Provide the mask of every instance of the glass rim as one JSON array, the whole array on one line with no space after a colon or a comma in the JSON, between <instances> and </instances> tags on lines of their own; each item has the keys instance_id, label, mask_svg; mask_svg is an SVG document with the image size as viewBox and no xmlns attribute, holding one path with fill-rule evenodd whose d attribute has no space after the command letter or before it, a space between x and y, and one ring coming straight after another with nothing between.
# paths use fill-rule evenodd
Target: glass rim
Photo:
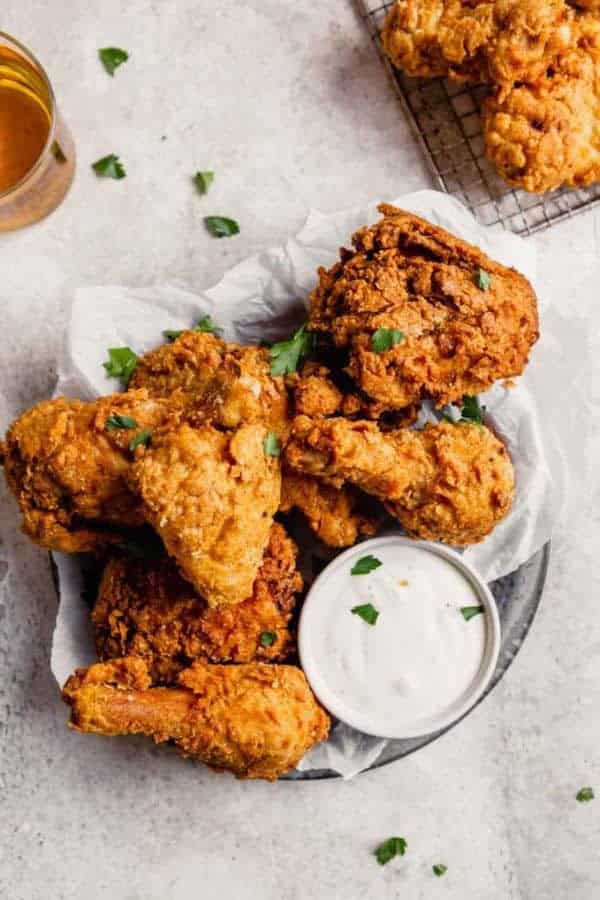
<instances>
[{"instance_id":1,"label":"glass rim","mask_svg":"<svg viewBox=\"0 0 600 900\"><path fill-rule=\"evenodd\" d=\"M56 130L57 110L55 94L51 82L47 73L40 61L28 47L8 33L0 30L0 45L5 41L15 46L25 57L29 61L33 63L45 83L50 101L50 112L51 116L50 127L47 139L37 159L26 173L13 185L0 193L0 201L8 197L22 187L27 182L40 166L54 142Z\"/></svg>"}]
</instances>

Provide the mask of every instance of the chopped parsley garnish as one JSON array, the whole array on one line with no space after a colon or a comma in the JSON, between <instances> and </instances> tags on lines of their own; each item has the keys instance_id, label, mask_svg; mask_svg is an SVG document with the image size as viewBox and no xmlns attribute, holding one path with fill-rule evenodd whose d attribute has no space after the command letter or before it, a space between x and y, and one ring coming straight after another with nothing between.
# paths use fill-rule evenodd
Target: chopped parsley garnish
<instances>
[{"instance_id":1,"label":"chopped parsley garnish","mask_svg":"<svg viewBox=\"0 0 600 900\"><path fill-rule=\"evenodd\" d=\"M371 339L371 346L373 351L377 353L382 353L391 349L396 345L405 341L405 334L401 331L397 329L380 328L373 333Z\"/></svg>"},{"instance_id":2,"label":"chopped parsley garnish","mask_svg":"<svg viewBox=\"0 0 600 900\"><path fill-rule=\"evenodd\" d=\"M313 346L313 335L306 330L306 325L302 325L293 335L291 339L273 344L269 351L271 376L276 376L289 374L297 371L300 361L311 353Z\"/></svg>"},{"instance_id":3,"label":"chopped parsley garnish","mask_svg":"<svg viewBox=\"0 0 600 900\"><path fill-rule=\"evenodd\" d=\"M391 837L381 844L375 851L375 855L377 860L380 865L385 865L395 857L404 855L407 848L407 841L402 837Z\"/></svg>"},{"instance_id":4,"label":"chopped parsley garnish","mask_svg":"<svg viewBox=\"0 0 600 900\"><path fill-rule=\"evenodd\" d=\"M116 179L118 180L126 177L126 172L118 156L114 154L109 154L93 163L92 167L97 176Z\"/></svg>"},{"instance_id":5,"label":"chopped parsley garnish","mask_svg":"<svg viewBox=\"0 0 600 900\"><path fill-rule=\"evenodd\" d=\"M270 647L276 642L277 636L275 632L267 631L263 631L260 636L260 642L261 646L266 647Z\"/></svg>"},{"instance_id":6,"label":"chopped parsley garnish","mask_svg":"<svg viewBox=\"0 0 600 900\"><path fill-rule=\"evenodd\" d=\"M212 322L210 315L205 315L198 323L188 330L196 332L209 333L217 333L221 330ZM170 341L173 341L181 335L186 329L180 330L167 330L163 331L163 335Z\"/></svg>"},{"instance_id":7,"label":"chopped parsley garnish","mask_svg":"<svg viewBox=\"0 0 600 900\"><path fill-rule=\"evenodd\" d=\"M236 221L230 218L218 216L209 216L204 218L205 225L210 234L218 238L228 237L239 233L240 230L239 225Z\"/></svg>"},{"instance_id":8,"label":"chopped parsley garnish","mask_svg":"<svg viewBox=\"0 0 600 900\"><path fill-rule=\"evenodd\" d=\"M444 875L447 871L447 866L444 864L435 864L431 867L433 872L436 877L440 877Z\"/></svg>"},{"instance_id":9,"label":"chopped parsley garnish","mask_svg":"<svg viewBox=\"0 0 600 900\"><path fill-rule=\"evenodd\" d=\"M125 415L113 414L107 418L105 425L107 430L126 429L133 429L138 427L137 421L131 417Z\"/></svg>"},{"instance_id":10,"label":"chopped parsley garnish","mask_svg":"<svg viewBox=\"0 0 600 900\"><path fill-rule=\"evenodd\" d=\"M467 395L463 397L462 419L479 425L483 425L483 415L485 411L485 407L482 407L478 397Z\"/></svg>"},{"instance_id":11,"label":"chopped parsley garnish","mask_svg":"<svg viewBox=\"0 0 600 900\"><path fill-rule=\"evenodd\" d=\"M109 359L103 365L109 377L121 378L126 386L137 364L138 356L128 347L120 347L118 348L109 348L108 353Z\"/></svg>"},{"instance_id":12,"label":"chopped parsley garnish","mask_svg":"<svg viewBox=\"0 0 600 900\"><path fill-rule=\"evenodd\" d=\"M215 174L211 171L198 171L194 177L194 181L198 189L201 194L206 194L210 186L214 180Z\"/></svg>"},{"instance_id":13,"label":"chopped parsley garnish","mask_svg":"<svg viewBox=\"0 0 600 900\"><path fill-rule=\"evenodd\" d=\"M473 606L469 606L461 607L460 611L465 621L468 621L474 617L480 614L484 613L484 607L481 605L475 605Z\"/></svg>"},{"instance_id":14,"label":"chopped parsley garnish","mask_svg":"<svg viewBox=\"0 0 600 900\"><path fill-rule=\"evenodd\" d=\"M128 60L129 56L128 52L120 48L112 47L99 49L98 54L101 61L108 74L113 76L116 69L121 65Z\"/></svg>"},{"instance_id":15,"label":"chopped parsley garnish","mask_svg":"<svg viewBox=\"0 0 600 900\"><path fill-rule=\"evenodd\" d=\"M382 565L381 561L372 555L366 555L368 556L361 557L354 565L351 570L351 575L365 575L376 569Z\"/></svg>"},{"instance_id":16,"label":"chopped parsley garnish","mask_svg":"<svg viewBox=\"0 0 600 900\"><path fill-rule=\"evenodd\" d=\"M488 272L480 267L476 273L475 278L475 282L478 288L483 291L487 291L490 287L491 283L491 277Z\"/></svg>"},{"instance_id":17,"label":"chopped parsley garnish","mask_svg":"<svg viewBox=\"0 0 600 900\"><path fill-rule=\"evenodd\" d=\"M364 621L370 625L375 625L379 616L379 611L370 603L356 606L351 609L352 613L361 617Z\"/></svg>"},{"instance_id":18,"label":"chopped parsley garnish","mask_svg":"<svg viewBox=\"0 0 600 900\"><path fill-rule=\"evenodd\" d=\"M264 439L263 444L264 452L266 456L278 457L280 454L280 447L278 439L275 433L269 432Z\"/></svg>"},{"instance_id":19,"label":"chopped parsley garnish","mask_svg":"<svg viewBox=\"0 0 600 900\"><path fill-rule=\"evenodd\" d=\"M151 439L152 430L146 429L142 429L137 435L133 437L129 444L129 449L132 453L139 446L148 446Z\"/></svg>"},{"instance_id":20,"label":"chopped parsley garnish","mask_svg":"<svg viewBox=\"0 0 600 900\"><path fill-rule=\"evenodd\" d=\"M577 802L588 802L594 799L594 792L592 787L583 787L577 792L576 797Z\"/></svg>"},{"instance_id":21,"label":"chopped parsley garnish","mask_svg":"<svg viewBox=\"0 0 600 900\"><path fill-rule=\"evenodd\" d=\"M53 155L57 162L62 163L60 164L67 162L67 158L62 148L56 139L51 146L51 151Z\"/></svg>"}]
</instances>

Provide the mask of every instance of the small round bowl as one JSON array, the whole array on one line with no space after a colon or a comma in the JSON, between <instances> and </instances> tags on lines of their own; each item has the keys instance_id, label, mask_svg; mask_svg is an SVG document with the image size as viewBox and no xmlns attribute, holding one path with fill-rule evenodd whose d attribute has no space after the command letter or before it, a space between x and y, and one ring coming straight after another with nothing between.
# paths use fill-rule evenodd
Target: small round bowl
<instances>
[{"instance_id":1,"label":"small round bowl","mask_svg":"<svg viewBox=\"0 0 600 900\"><path fill-rule=\"evenodd\" d=\"M485 692L495 670L501 643L501 631L496 603L486 584L474 569L456 552L443 545L410 539L399 535L390 535L364 541L339 555L323 570L314 582L305 600L299 621L298 642L301 665L312 688L321 703L333 716L364 733L384 738L403 739L414 738L446 728L465 714ZM435 554L455 566L470 584L484 609L485 641L481 664L468 689L455 701L438 713L411 723L400 724L391 718L384 735L364 711L353 709L350 703L339 698L326 682L315 656L311 634L320 622L319 605L327 602L327 587L331 585L342 567L353 557L374 554L383 546L414 547Z\"/></svg>"}]
</instances>

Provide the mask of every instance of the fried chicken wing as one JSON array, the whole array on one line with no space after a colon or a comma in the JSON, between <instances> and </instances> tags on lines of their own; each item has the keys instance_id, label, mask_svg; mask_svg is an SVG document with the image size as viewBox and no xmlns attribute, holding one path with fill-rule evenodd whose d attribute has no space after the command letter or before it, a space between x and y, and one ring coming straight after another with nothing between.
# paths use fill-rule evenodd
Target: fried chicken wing
<instances>
[{"instance_id":1,"label":"fried chicken wing","mask_svg":"<svg viewBox=\"0 0 600 900\"><path fill-rule=\"evenodd\" d=\"M578 19L579 40L536 80L516 83L509 91L495 91L485 100L482 111L483 130L487 156L508 183L534 193L543 193L562 186L583 187L600 180L600 20L594 15L585 15Z\"/></svg>"},{"instance_id":2,"label":"fried chicken wing","mask_svg":"<svg viewBox=\"0 0 600 900\"><path fill-rule=\"evenodd\" d=\"M394 66L411 76L432 77L450 77L457 80L506 82L511 84L517 81L534 79L542 75L555 56L570 45L575 14L563 0L447 0L398 0L387 16L381 35L384 50Z\"/></svg>"},{"instance_id":3,"label":"fried chicken wing","mask_svg":"<svg viewBox=\"0 0 600 900\"><path fill-rule=\"evenodd\" d=\"M37 404L12 423L1 452L8 485L17 499L23 518L23 530L30 538L47 549L66 552L91 551L120 539L118 532L110 529L140 526L143 522L142 505L126 484L125 475L133 460L129 442L144 429L151 429L163 422L174 410L163 400L150 398L145 390L103 397L92 404L61 398ZM128 427L110 426L124 416ZM130 427L127 420L131 420L136 424Z\"/></svg>"},{"instance_id":4,"label":"fried chicken wing","mask_svg":"<svg viewBox=\"0 0 600 900\"><path fill-rule=\"evenodd\" d=\"M138 658L125 658L79 670L68 680L63 690L63 699L71 708L71 726L78 731L109 735L146 734L156 742L173 741L182 755L197 759L218 770L229 770L240 778L259 778L274 780L293 767L313 745L327 738L330 723L327 715L316 701L301 670L291 666L254 663L236 666L210 666L197 662L179 675L179 688L150 687L151 681L145 661Z\"/></svg>"},{"instance_id":5,"label":"fried chicken wing","mask_svg":"<svg viewBox=\"0 0 600 900\"><path fill-rule=\"evenodd\" d=\"M349 355L348 372L362 391L379 403L380 410L398 410L421 401L423 395L430 395L439 406L488 389L496 379L520 375L538 335L537 299L530 284L521 274L489 259L480 249L413 215L383 203L379 208L384 217L376 225L359 230L353 237L354 251L341 250L341 261L328 270L320 269L319 285L311 294L309 328L330 335L336 347L345 349ZM374 335L387 332L398 338L389 349L374 346Z\"/></svg>"},{"instance_id":6,"label":"fried chicken wing","mask_svg":"<svg viewBox=\"0 0 600 900\"><path fill-rule=\"evenodd\" d=\"M439 422L420 431L400 430L383 434L373 422L350 422L344 419L311 420L304 417L297 417L285 452L287 464L297 471L317 477L338 486L347 481L385 501L387 508L409 532L416 536L445 542L456 546L475 543L483 539L510 509L514 492L514 472L507 450L489 429L475 424Z\"/></svg>"},{"instance_id":7,"label":"fried chicken wing","mask_svg":"<svg viewBox=\"0 0 600 900\"><path fill-rule=\"evenodd\" d=\"M158 435L149 448L138 448L135 462L126 475L131 488L142 499L144 516L161 537L169 554L176 560L182 573L193 585L210 606L226 603L238 603L250 596L269 538L273 517L279 507L281 478L279 462L276 457L266 455L264 444L267 433L262 425L243 425L233 432L221 432L209 425L193 428L185 423Z\"/></svg>"},{"instance_id":8,"label":"fried chicken wing","mask_svg":"<svg viewBox=\"0 0 600 900\"><path fill-rule=\"evenodd\" d=\"M283 377L271 377L268 351L264 348L226 343L212 334L186 331L171 343L163 345L143 355L138 361L130 382L131 389L146 388L153 396L168 397L175 391L182 393L189 403L198 413L201 420L231 429L243 424L262 423L281 438L285 436L288 424L287 411L287 396Z\"/></svg>"},{"instance_id":9,"label":"fried chicken wing","mask_svg":"<svg viewBox=\"0 0 600 900\"><path fill-rule=\"evenodd\" d=\"M273 524L268 544L250 597L239 604L210 608L180 575L174 562L166 556L150 558L138 558L122 555L111 558L105 568L92 614L98 657L103 660L126 656L140 656L146 661L153 683L172 683L180 671L196 660L215 663L283 660L294 646L288 627L297 595L302 588L302 578L296 567L296 547L281 525Z\"/></svg>"}]
</instances>

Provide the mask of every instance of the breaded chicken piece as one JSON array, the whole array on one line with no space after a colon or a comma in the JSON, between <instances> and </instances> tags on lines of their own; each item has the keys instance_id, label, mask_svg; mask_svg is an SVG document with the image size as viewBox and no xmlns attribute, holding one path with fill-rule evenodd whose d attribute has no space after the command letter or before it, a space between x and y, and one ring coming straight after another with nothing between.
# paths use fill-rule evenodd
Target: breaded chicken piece
<instances>
[{"instance_id":1,"label":"breaded chicken piece","mask_svg":"<svg viewBox=\"0 0 600 900\"><path fill-rule=\"evenodd\" d=\"M144 429L153 429L174 413L174 405L163 400L150 398L145 390L125 394L109 395L91 403L61 398L40 403L23 414L10 428L0 452L8 485L17 499L23 518L23 531L33 540L47 549L65 552L91 551L121 539L116 529L139 526L144 523L140 502L127 486L125 475L133 460L128 444ZM119 417L126 417L125 424L135 421L134 427L110 427Z\"/></svg>"},{"instance_id":2,"label":"breaded chicken piece","mask_svg":"<svg viewBox=\"0 0 600 900\"><path fill-rule=\"evenodd\" d=\"M198 411L199 419L226 428L235 428L242 424L260 423L276 433L279 438L284 438L288 427L287 410L288 401L283 378L270 376L269 351L263 347L228 344L211 333L185 331L175 340L143 355L138 361L130 381L130 389L145 387L153 396L168 398L174 391L181 392L192 407Z\"/></svg>"},{"instance_id":3,"label":"breaded chicken piece","mask_svg":"<svg viewBox=\"0 0 600 900\"><path fill-rule=\"evenodd\" d=\"M152 687L146 663L140 658L132 657L94 665L71 676L63 689L63 699L71 708L71 727L78 731L108 735L145 734L158 743L172 740L182 755L200 760L216 770L229 770L239 778L259 778L274 780L295 766L313 745L328 738L330 719L316 701L301 670L291 666L254 663L236 666L213 666L196 663L178 675L179 688Z\"/></svg>"},{"instance_id":4,"label":"breaded chicken piece","mask_svg":"<svg viewBox=\"0 0 600 900\"><path fill-rule=\"evenodd\" d=\"M394 66L412 76L431 77L442 76L459 80L505 82L511 84L517 81L534 79L542 75L555 56L565 50L571 42L574 13L563 0L449 0L398 0L387 16L381 35L384 51Z\"/></svg>"},{"instance_id":5,"label":"breaded chicken piece","mask_svg":"<svg viewBox=\"0 0 600 900\"><path fill-rule=\"evenodd\" d=\"M125 656L143 657L154 683L172 683L180 671L194 661L246 663L256 660L269 662L285 659L294 645L288 627L297 595L303 587L302 577L296 568L297 548L280 524L273 524L267 548L250 596L240 604L210 608L180 575L174 562L167 557L141 558L119 555L109 560L105 568L92 614L98 657L103 660Z\"/></svg>"},{"instance_id":6,"label":"breaded chicken piece","mask_svg":"<svg viewBox=\"0 0 600 900\"><path fill-rule=\"evenodd\" d=\"M344 401L344 395L330 377L331 373L328 367L313 361L304 364L300 371L286 377L286 386L292 390L295 413L312 417L331 416L341 412Z\"/></svg>"},{"instance_id":7,"label":"breaded chicken piece","mask_svg":"<svg viewBox=\"0 0 600 900\"><path fill-rule=\"evenodd\" d=\"M381 411L403 409L430 395L439 406L460 400L464 395L475 395L490 387L496 379L514 377L522 372L538 333L537 299L531 285L522 275L493 261L476 247L407 212L382 203L379 208L384 217L376 225L359 230L353 237L354 251L341 250L341 260L330 269L319 271L319 285L311 294L309 328L330 335L336 347L346 349L350 355L347 371L360 389L379 404ZM374 335L387 333L399 339L391 348L377 353Z\"/></svg>"},{"instance_id":8,"label":"breaded chicken piece","mask_svg":"<svg viewBox=\"0 0 600 900\"><path fill-rule=\"evenodd\" d=\"M483 539L509 511L514 493L514 472L507 450L488 428L464 422L453 424L445 422L427 426L421 431L400 430L383 434L373 422L350 422L344 419L310 420L305 417L297 417L285 453L286 463L295 470L340 485L347 481L384 501L388 509L412 535L458 546L475 543Z\"/></svg>"},{"instance_id":9,"label":"breaded chicken piece","mask_svg":"<svg viewBox=\"0 0 600 900\"><path fill-rule=\"evenodd\" d=\"M543 193L562 186L583 187L600 180L600 20L594 15L585 15L578 19L579 39L568 52L563 53L544 74L534 81L516 84L507 92L496 91L485 100L482 109L482 122L487 156L505 180L512 185L534 193Z\"/></svg>"},{"instance_id":10,"label":"breaded chicken piece","mask_svg":"<svg viewBox=\"0 0 600 900\"><path fill-rule=\"evenodd\" d=\"M181 572L211 607L226 603L238 603L250 596L269 538L273 517L279 507L281 478L279 460L266 454L264 445L267 432L262 425L244 425L232 432L221 432L209 425L193 428L185 422L156 436L149 448L138 448L135 462L127 474L129 486L141 498L144 517L160 535L168 552L177 562Z\"/></svg>"},{"instance_id":11,"label":"breaded chicken piece","mask_svg":"<svg viewBox=\"0 0 600 900\"><path fill-rule=\"evenodd\" d=\"M284 469L282 480L282 486L280 510L283 514L297 508L305 516L310 527L323 542L332 547L345 547L353 545L360 538L373 536L377 532L383 517L367 506L364 495L350 485L334 487L309 476L297 474Z\"/></svg>"}]
</instances>

